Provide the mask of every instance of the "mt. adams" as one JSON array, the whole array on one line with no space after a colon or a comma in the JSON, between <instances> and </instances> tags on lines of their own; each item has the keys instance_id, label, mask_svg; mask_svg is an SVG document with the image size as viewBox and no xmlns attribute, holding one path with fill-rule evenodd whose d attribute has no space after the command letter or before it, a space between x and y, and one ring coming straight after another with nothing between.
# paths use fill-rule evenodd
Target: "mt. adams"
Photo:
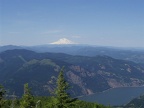
<instances>
[{"instance_id":1,"label":"mt. adams","mask_svg":"<svg viewBox=\"0 0 144 108\"><path fill-rule=\"evenodd\" d=\"M73 42L72 41L65 38L61 38L63 39L60 39L57 41L49 44L75 44L77 43Z\"/></svg>"}]
</instances>

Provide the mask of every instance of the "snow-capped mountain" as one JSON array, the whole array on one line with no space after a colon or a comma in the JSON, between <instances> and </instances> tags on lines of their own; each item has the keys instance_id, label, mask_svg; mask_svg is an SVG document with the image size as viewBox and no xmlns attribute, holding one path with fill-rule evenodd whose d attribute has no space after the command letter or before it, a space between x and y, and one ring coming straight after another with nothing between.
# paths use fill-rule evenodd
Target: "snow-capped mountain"
<instances>
[{"instance_id":1,"label":"snow-capped mountain","mask_svg":"<svg viewBox=\"0 0 144 108\"><path fill-rule=\"evenodd\" d=\"M61 38L63 39L60 39L57 41L49 44L75 44L77 43L73 42L72 41L65 38Z\"/></svg>"}]
</instances>

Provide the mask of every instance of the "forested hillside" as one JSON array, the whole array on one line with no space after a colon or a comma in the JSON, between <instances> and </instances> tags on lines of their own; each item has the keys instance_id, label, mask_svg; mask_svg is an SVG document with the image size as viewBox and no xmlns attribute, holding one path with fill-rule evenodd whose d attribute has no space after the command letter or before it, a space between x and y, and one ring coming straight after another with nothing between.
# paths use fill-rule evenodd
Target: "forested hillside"
<instances>
[{"instance_id":1,"label":"forested hillside","mask_svg":"<svg viewBox=\"0 0 144 108\"><path fill-rule=\"evenodd\" d=\"M37 52L45 53L44 52L60 53L64 53L72 55L77 55L93 57L99 55L104 55L109 56L113 58L119 59L132 61L135 62L144 64L144 49L136 48L127 48L111 47L94 46L90 45L53 45L48 44L48 45L31 46L18 46L10 45L4 46L0 46L0 52L7 51L5 50L21 49L25 49Z\"/></svg>"},{"instance_id":2,"label":"forested hillside","mask_svg":"<svg viewBox=\"0 0 144 108\"><path fill-rule=\"evenodd\" d=\"M49 95L49 94L48 90L52 90L55 86L57 77L61 67L65 65L65 72L64 74L68 82L72 85L72 90L71 88L70 92L73 96L77 96L91 94L98 92L100 92L110 88L116 87L139 86L143 85L144 83L144 68L140 65L136 63L128 61L116 59L106 56L97 56L93 57L83 56L74 56L61 53L37 53L32 51L26 50L20 49L22 50L10 50L3 52L0 53L0 83L4 85L6 89L9 89L9 93L13 93L15 91L16 95L22 96L21 95L23 94L22 89L23 91L23 84L28 83L32 88L34 96L35 95Z\"/></svg>"},{"instance_id":3,"label":"forested hillside","mask_svg":"<svg viewBox=\"0 0 144 108\"><path fill-rule=\"evenodd\" d=\"M24 84L24 95L23 93L22 97L17 97L13 92L13 95L6 95L6 91L7 92L1 84L0 87L0 108L34 108L76 108L80 107L85 108L111 108L106 106L95 103L86 102L79 100L76 98L72 98L68 92L66 91L71 88L70 87L70 86L66 80L65 81L64 74L64 66L59 73L58 77L56 82L57 82L56 86L53 92L50 97L44 96L42 97L38 96L34 96L32 93L30 88L29 87L28 83Z\"/></svg>"},{"instance_id":4,"label":"forested hillside","mask_svg":"<svg viewBox=\"0 0 144 108\"><path fill-rule=\"evenodd\" d=\"M144 95L140 95L142 96L136 98L131 101L126 105L125 104L124 108L144 108Z\"/></svg>"}]
</instances>

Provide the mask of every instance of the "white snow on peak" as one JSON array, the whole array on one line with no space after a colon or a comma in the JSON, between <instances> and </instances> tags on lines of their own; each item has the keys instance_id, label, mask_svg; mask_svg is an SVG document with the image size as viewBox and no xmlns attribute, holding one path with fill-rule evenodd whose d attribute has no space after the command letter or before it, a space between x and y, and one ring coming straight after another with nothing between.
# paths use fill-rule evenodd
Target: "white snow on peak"
<instances>
[{"instance_id":1,"label":"white snow on peak","mask_svg":"<svg viewBox=\"0 0 144 108\"><path fill-rule=\"evenodd\" d=\"M57 41L49 44L77 44L73 42L72 41L65 38L61 38L63 39L60 39Z\"/></svg>"}]
</instances>

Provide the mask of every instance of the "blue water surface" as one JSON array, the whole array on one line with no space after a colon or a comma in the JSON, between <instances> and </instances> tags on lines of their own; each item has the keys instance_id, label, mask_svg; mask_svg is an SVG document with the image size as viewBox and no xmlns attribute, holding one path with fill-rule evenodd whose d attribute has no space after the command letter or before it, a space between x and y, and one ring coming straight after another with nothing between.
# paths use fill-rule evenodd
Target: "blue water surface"
<instances>
[{"instance_id":1,"label":"blue water surface","mask_svg":"<svg viewBox=\"0 0 144 108\"><path fill-rule=\"evenodd\" d=\"M87 96L83 96L78 99L84 100L90 102L95 102L106 105L122 105L126 104L132 100L132 99L137 97L143 94L144 94L144 87L123 87L119 88L116 88L110 89L106 91L90 95Z\"/></svg>"}]
</instances>

